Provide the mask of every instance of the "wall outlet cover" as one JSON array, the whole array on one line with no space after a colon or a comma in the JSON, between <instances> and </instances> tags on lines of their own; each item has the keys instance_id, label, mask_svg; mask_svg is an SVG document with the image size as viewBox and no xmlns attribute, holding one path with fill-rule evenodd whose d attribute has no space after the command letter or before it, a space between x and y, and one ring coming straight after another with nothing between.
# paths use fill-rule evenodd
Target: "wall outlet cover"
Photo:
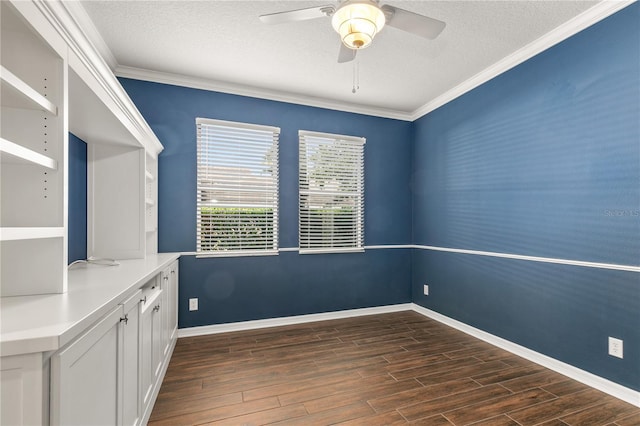
<instances>
[{"instance_id":1,"label":"wall outlet cover","mask_svg":"<svg viewBox=\"0 0 640 426\"><path fill-rule=\"evenodd\" d=\"M189 311L197 311L198 309L198 298L190 298L189 301Z\"/></svg>"},{"instance_id":2,"label":"wall outlet cover","mask_svg":"<svg viewBox=\"0 0 640 426\"><path fill-rule=\"evenodd\" d=\"M424 295L429 295L429 287L428 285L424 285L424 288L423 289Z\"/></svg>"},{"instance_id":3,"label":"wall outlet cover","mask_svg":"<svg viewBox=\"0 0 640 426\"><path fill-rule=\"evenodd\" d=\"M619 358L623 359L623 340L611 337L609 337L609 355Z\"/></svg>"}]
</instances>

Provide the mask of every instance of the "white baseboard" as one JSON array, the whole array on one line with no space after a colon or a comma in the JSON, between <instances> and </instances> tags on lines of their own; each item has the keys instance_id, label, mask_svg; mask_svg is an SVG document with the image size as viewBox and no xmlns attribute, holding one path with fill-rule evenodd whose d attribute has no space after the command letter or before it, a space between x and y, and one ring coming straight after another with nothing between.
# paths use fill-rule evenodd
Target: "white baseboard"
<instances>
[{"instance_id":1,"label":"white baseboard","mask_svg":"<svg viewBox=\"0 0 640 426\"><path fill-rule=\"evenodd\" d=\"M178 329L178 337L188 337L229 332L259 329L264 328L299 324L336 319L340 319L363 316L395 312L411 310L414 308L412 303L391 305L330 312L268 319L247 321L232 323Z\"/></svg>"},{"instance_id":2,"label":"white baseboard","mask_svg":"<svg viewBox=\"0 0 640 426\"><path fill-rule=\"evenodd\" d=\"M412 304L412 310L423 315L498 347L528 360L606 393L631 404L640 407L640 392L634 390L623 386L601 377L519 345L466 324L416 304Z\"/></svg>"}]
</instances>

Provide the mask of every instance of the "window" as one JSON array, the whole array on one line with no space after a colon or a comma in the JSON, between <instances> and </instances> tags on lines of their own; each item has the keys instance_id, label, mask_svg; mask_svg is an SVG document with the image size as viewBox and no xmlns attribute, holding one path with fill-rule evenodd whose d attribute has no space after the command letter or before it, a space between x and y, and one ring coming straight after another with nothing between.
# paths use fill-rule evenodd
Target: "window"
<instances>
[{"instance_id":1,"label":"window","mask_svg":"<svg viewBox=\"0 0 640 426\"><path fill-rule=\"evenodd\" d=\"M323 252L360 251L364 250L364 138L300 131L299 136L299 239L300 253Z\"/></svg>"},{"instance_id":2,"label":"window","mask_svg":"<svg viewBox=\"0 0 640 426\"><path fill-rule=\"evenodd\" d=\"M197 118L197 254L238 255L263 254L277 253L278 243L278 146L279 128L201 118Z\"/></svg>"}]
</instances>

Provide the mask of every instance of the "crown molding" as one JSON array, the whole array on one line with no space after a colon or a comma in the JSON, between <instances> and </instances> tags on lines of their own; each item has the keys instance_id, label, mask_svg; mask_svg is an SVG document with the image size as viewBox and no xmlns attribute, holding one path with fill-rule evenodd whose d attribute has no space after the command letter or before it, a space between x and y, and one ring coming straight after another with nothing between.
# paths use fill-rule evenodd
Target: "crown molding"
<instances>
[{"instance_id":1,"label":"crown molding","mask_svg":"<svg viewBox=\"0 0 640 426\"><path fill-rule=\"evenodd\" d=\"M206 90L315 107L405 121L414 121L546 50L628 6L637 0L603 0L589 9L477 74L411 112L348 103L237 84L222 81L130 67L119 65L80 2L64 2L65 6L77 22L76 24L86 39L91 41L93 50L100 55L116 76L121 77Z\"/></svg>"},{"instance_id":2,"label":"crown molding","mask_svg":"<svg viewBox=\"0 0 640 426\"><path fill-rule=\"evenodd\" d=\"M115 69L118 64L116 59L109 47L82 5L79 1L65 1L65 6L77 22L78 26L82 29L87 39L91 41L95 49L104 60L111 70Z\"/></svg>"},{"instance_id":3,"label":"crown molding","mask_svg":"<svg viewBox=\"0 0 640 426\"><path fill-rule=\"evenodd\" d=\"M100 52L89 38L79 22L73 9L82 8L82 6L60 0L33 0L33 2L48 21L62 37L69 47L69 51L73 53L80 63L92 78L97 86L106 93L108 97L114 104L117 110L114 114L119 115L123 124L136 134L140 142L151 155L155 156L164 148L124 89L120 84Z\"/></svg>"},{"instance_id":4,"label":"crown molding","mask_svg":"<svg viewBox=\"0 0 640 426\"><path fill-rule=\"evenodd\" d=\"M216 80L150 70L124 66L117 66L114 71L117 77L121 77L205 90L250 97L334 110L406 121L411 121L411 113L389 109L378 108L340 102L327 99L301 95L237 84Z\"/></svg>"},{"instance_id":5,"label":"crown molding","mask_svg":"<svg viewBox=\"0 0 640 426\"><path fill-rule=\"evenodd\" d=\"M570 37L602 20L635 2L637 0L604 0L589 9L515 52L499 61L450 90L423 105L411 114L411 121L414 121L496 77Z\"/></svg>"}]
</instances>

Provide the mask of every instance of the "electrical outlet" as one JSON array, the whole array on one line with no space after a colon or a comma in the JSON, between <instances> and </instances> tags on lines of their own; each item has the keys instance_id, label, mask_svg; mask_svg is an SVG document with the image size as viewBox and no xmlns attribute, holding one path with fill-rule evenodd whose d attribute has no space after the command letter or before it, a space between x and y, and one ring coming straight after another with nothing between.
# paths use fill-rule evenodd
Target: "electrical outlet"
<instances>
[{"instance_id":1,"label":"electrical outlet","mask_svg":"<svg viewBox=\"0 0 640 426\"><path fill-rule=\"evenodd\" d=\"M425 284L423 288L423 291L424 295L429 295L429 286Z\"/></svg>"},{"instance_id":2,"label":"electrical outlet","mask_svg":"<svg viewBox=\"0 0 640 426\"><path fill-rule=\"evenodd\" d=\"M609 348L609 352L608 350L609 355L623 359L623 340L611 337L608 338Z\"/></svg>"},{"instance_id":3,"label":"electrical outlet","mask_svg":"<svg viewBox=\"0 0 640 426\"><path fill-rule=\"evenodd\" d=\"M198 309L198 298L190 298L189 301L189 311L197 311Z\"/></svg>"}]
</instances>

